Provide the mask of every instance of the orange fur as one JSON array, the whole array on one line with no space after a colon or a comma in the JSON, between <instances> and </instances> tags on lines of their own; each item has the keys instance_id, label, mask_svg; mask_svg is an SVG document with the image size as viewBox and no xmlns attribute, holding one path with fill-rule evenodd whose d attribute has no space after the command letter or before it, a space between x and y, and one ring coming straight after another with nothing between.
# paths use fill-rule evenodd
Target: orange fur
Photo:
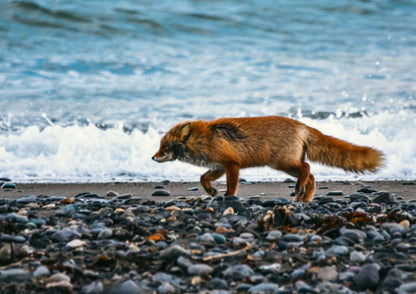
<instances>
[{"instance_id":1,"label":"orange fur","mask_svg":"<svg viewBox=\"0 0 416 294\"><path fill-rule=\"evenodd\" d=\"M227 184L227 191L225 195L236 195L239 175L239 170L243 168L265 166L283 171L297 178L295 193L297 201L311 201L315 188L315 181L308 164L305 160L305 155L311 160L327 165L342 168L347 171L360 172L369 171L373 172L382 166L384 155L379 151L369 147L358 146L323 134L319 131L291 118L275 116L267 117L223 118L211 121L190 121L178 124L168 131L161 141L160 149L152 158L159 162L171 161L176 159L200 166L204 166L210 169L201 176L201 183L207 193L214 196L218 192L211 186L211 182L226 174Z\"/></svg>"}]
</instances>

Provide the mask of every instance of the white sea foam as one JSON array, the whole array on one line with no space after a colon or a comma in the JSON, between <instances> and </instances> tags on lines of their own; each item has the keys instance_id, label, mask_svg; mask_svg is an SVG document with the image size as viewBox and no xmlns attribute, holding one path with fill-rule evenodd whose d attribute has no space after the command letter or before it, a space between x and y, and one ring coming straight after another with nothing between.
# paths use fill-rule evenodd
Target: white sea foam
<instances>
[{"instance_id":1,"label":"white sea foam","mask_svg":"<svg viewBox=\"0 0 416 294\"><path fill-rule=\"evenodd\" d=\"M51 124L42 130L35 126L29 127L20 132L0 134L0 176L7 176L18 182L44 181L67 182L79 181L81 182L96 181L100 182L113 180L136 181L170 180L175 181L197 181L205 169L178 162L159 164L150 159L158 148L160 139L165 129L157 130L151 127L145 133L135 128L130 134L123 131L123 126L103 130L92 124L85 126L70 126L64 127ZM386 166L377 173L373 174L357 175L317 164L312 164L312 172L318 180L337 180L358 179L373 180L377 179L400 180L416 179L416 171L414 165L416 158L416 151L414 144L413 128L416 118L409 113L383 113L358 119L338 118L331 117L324 120L315 120L308 118L300 118L304 122L319 129L326 134L338 137L356 144L371 146L381 150L386 154ZM241 171L241 176L249 180L283 180L289 175L267 168L255 168Z\"/></svg>"}]
</instances>

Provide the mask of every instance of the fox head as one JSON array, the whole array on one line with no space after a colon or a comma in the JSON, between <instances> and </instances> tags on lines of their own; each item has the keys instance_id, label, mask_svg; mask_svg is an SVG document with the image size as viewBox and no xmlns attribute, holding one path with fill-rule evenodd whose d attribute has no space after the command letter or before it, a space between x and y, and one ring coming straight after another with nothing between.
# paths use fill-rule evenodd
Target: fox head
<instances>
[{"instance_id":1,"label":"fox head","mask_svg":"<svg viewBox=\"0 0 416 294\"><path fill-rule=\"evenodd\" d=\"M173 161L179 158L184 157L186 148L185 145L191 133L191 122L185 122L177 125L168 131L161 140L160 149L153 155L152 159L160 163L168 161Z\"/></svg>"}]
</instances>

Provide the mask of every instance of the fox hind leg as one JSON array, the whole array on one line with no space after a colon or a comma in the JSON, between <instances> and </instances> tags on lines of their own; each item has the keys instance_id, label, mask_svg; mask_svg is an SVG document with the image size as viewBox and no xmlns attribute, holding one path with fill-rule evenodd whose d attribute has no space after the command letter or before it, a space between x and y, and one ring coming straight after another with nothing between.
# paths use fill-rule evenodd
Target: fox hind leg
<instances>
[{"instance_id":1,"label":"fox hind leg","mask_svg":"<svg viewBox=\"0 0 416 294\"><path fill-rule=\"evenodd\" d=\"M315 189L315 180L313 175L311 173L309 176L308 182L305 187L305 190L304 195L302 201L306 202L310 202L312 199Z\"/></svg>"},{"instance_id":2,"label":"fox hind leg","mask_svg":"<svg viewBox=\"0 0 416 294\"><path fill-rule=\"evenodd\" d=\"M226 172L222 169L217 169L215 170L209 170L201 176L200 180L201 184L206 192L210 195L212 196L216 196L218 193L216 189L212 187L211 182L216 180L222 176Z\"/></svg>"},{"instance_id":3,"label":"fox hind leg","mask_svg":"<svg viewBox=\"0 0 416 294\"><path fill-rule=\"evenodd\" d=\"M312 175L312 180L313 181L309 182L310 175L310 167L308 163L302 161L296 165L292 165L284 167L280 167L279 169L284 171L293 176L297 178L297 181L295 187L295 201L311 201L306 199L313 197L309 194L313 194L315 186L315 182ZM312 192L310 191L312 188ZM311 184L308 186L309 183Z\"/></svg>"}]
</instances>

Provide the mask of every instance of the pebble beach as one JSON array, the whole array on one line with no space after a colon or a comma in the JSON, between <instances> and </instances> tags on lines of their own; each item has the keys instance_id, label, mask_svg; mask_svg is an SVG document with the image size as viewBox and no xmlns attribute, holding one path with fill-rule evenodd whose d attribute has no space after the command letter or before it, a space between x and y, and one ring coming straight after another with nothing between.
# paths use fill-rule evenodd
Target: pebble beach
<instances>
[{"instance_id":1,"label":"pebble beach","mask_svg":"<svg viewBox=\"0 0 416 294\"><path fill-rule=\"evenodd\" d=\"M0 293L412 293L416 292L416 181L346 182L318 182L314 200L309 203L292 202L293 182L240 182L238 197L207 196L196 182L101 183L65 184L21 184L3 179L0 197ZM226 186L220 182L216 186L220 191Z\"/></svg>"}]
</instances>

